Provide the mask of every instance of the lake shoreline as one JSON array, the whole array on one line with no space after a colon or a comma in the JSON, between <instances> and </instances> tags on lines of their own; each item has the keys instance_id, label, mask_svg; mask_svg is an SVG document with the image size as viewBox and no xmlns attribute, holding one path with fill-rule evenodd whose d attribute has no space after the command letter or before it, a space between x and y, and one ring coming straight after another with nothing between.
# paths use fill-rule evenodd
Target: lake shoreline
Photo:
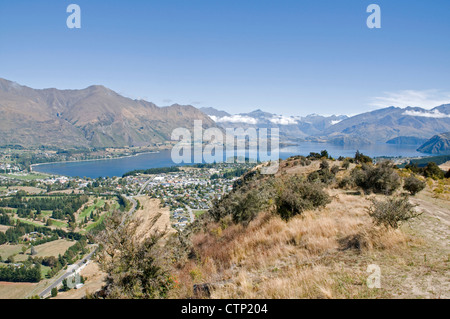
<instances>
[{"instance_id":1,"label":"lake shoreline","mask_svg":"<svg viewBox=\"0 0 450 319\"><path fill-rule=\"evenodd\" d=\"M68 177L82 176L90 178L107 177L120 177L124 174L133 170L177 166L173 161L170 150L160 150L107 159L99 159L33 164L33 171L51 175L70 176ZM324 143L303 142L297 145L279 149L279 157L285 159L291 156L300 155L306 156L313 152L319 153L326 148L329 155L338 158L339 156L348 157L354 157L355 153L358 149L362 153L373 158L380 157L400 158L425 157L428 155L416 151L416 146L400 146L384 144L382 145L371 145L363 148L355 147L347 147ZM252 157L254 155L246 152L246 156Z\"/></svg>"},{"instance_id":2,"label":"lake shoreline","mask_svg":"<svg viewBox=\"0 0 450 319\"><path fill-rule=\"evenodd\" d=\"M30 167L30 172L35 172L42 173L44 172L35 171L33 170L34 168L35 167L54 164L73 163L90 162L99 161L116 160L120 159L136 157L141 155L150 154L157 154L161 152L159 151L148 151L150 152L145 152L132 155L123 156L112 158L105 158L93 159L83 160L63 161L49 162L43 163L31 164ZM49 173L45 173L43 174L47 174Z\"/></svg>"}]
</instances>

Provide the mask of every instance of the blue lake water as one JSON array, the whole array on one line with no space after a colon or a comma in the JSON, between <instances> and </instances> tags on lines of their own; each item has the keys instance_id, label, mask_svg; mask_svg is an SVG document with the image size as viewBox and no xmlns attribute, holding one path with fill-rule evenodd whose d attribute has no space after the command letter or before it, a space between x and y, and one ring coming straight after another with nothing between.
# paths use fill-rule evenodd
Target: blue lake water
<instances>
[{"instance_id":1,"label":"blue lake water","mask_svg":"<svg viewBox=\"0 0 450 319\"><path fill-rule=\"evenodd\" d=\"M154 153L146 153L135 156L116 159L110 159L90 161L52 163L34 166L33 170L37 172L75 177L75 176L91 178L121 176L125 173L133 170L173 166L176 165L171 158L171 150ZM280 158L285 159L291 156L298 155L309 155L310 151L319 153L322 150L327 150L330 155L336 158L340 156L349 156L353 157L357 150L368 156L375 157L383 156L396 157L426 156L427 155L416 151L418 145L392 145L388 144L372 145L357 147L342 146L325 143L321 143L303 142L296 146L287 147L280 149ZM252 157L250 153L249 157Z\"/></svg>"}]
</instances>

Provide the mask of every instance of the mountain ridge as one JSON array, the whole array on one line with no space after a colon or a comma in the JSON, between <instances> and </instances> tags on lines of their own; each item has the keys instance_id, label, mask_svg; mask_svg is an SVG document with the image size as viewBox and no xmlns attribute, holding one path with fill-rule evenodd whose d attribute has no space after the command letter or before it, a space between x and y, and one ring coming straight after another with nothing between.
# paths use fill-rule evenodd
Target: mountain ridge
<instances>
[{"instance_id":1,"label":"mountain ridge","mask_svg":"<svg viewBox=\"0 0 450 319\"><path fill-rule=\"evenodd\" d=\"M417 149L419 150L418 151L425 153L434 154L450 154L450 132L446 132L446 133L439 134L434 136Z\"/></svg>"},{"instance_id":2,"label":"mountain ridge","mask_svg":"<svg viewBox=\"0 0 450 319\"><path fill-rule=\"evenodd\" d=\"M125 97L101 85L93 85L81 90L34 89L0 78L0 145L20 145L26 147L44 146L69 147L110 147L143 146L154 144L163 143L170 140L172 131L178 127L192 128L194 119L202 120L205 128L216 127L215 123L207 116L193 106L176 104L165 107L158 107L154 103L142 100L133 100Z\"/></svg>"},{"instance_id":3,"label":"mountain ridge","mask_svg":"<svg viewBox=\"0 0 450 319\"><path fill-rule=\"evenodd\" d=\"M418 145L435 135L444 132L450 131L450 104L444 104L430 110L418 107L409 107L403 108L391 106L385 108L359 114L350 117L342 115L323 116L314 114L304 117L282 116L257 110L249 113L243 113L219 117L209 114L221 127L233 127L238 126L259 128L264 127L280 127L280 137L287 139L305 139L313 141L329 142L334 144L343 145L376 144L380 143L399 144L412 143Z\"/></svg>"}]
</instances>

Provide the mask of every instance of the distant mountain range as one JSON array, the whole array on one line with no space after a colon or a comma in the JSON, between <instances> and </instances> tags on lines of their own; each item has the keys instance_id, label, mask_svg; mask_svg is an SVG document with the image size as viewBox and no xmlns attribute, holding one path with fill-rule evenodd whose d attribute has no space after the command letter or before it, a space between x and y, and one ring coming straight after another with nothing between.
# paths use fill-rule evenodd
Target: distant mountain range
<instances>
[{"instance_id":1,"label":"distant mountain range","mask_svg":"<svg viewBox=\"0 0 450 319\"><path fill-rule=\"evenodd\" d=\"M93 86L80 90L65 90L49 89L37 90L0 78L0 145L20 145L24 147L51 146L62 148L75 147L107 147L146 146L170 141L172 130L178 127L192 128L194 120L202 120L204 127L216 127L215 123L207 116L192 106L174 105L167 107L159 107L152 103L142 100L133 100L122 96L102 86Z\"/></svg>"},{"instance_id":2,"label":"distant mountain range","mask_svg":"<svg viewBox=\"0 0 450 319\"><path fill-rule=\"evenodd\" d=\"M281 142L294 143L304 140L356 146L363 144L380 143L421 145L429 139L445 132L450 132L450 104L442 105L431 110L415 107L400 108L390 107L349 117L345 115L324 116L313 114L304 117L279 115L258 110L248 113L232 114L209 107L198 109L192 106L175 104L167 107L159 107L150 102L130 99L102 86L91 86L83 90L34 89L0 78L0 146L15 145L30 147L51 146L61 148L82 147L89 148L98 147L151 146L170 141L172 131L179 127L192 129L195 120L202 120L205 128L213 127L230 128L280 128ZM444 152L443 148L436 144L431 149L421 148L430 152Z\"/></svg>"},{"instance_id":3,"label":"distant mountain range","mask_svg":"<svg viewBox=\"0 0 450 319\"><path fill-rule=\"evenodd\" d=\"M368 112L350 117L344 115L322 116L314 114L303 117L288 117L269 113L259 110L249 113L244 113L233 115L210 108L200 109L207 114L222 127L280 127L280 136L289 140L302 139L321 142L329 142L342 145L358 145L380 143L421 145L434 135L450 131L450 103L429 110L417 107L409 107L405 108L391 107Z\"/></svg>"},{"instance_id":4,"label":"distant mountain range","mask_svg":"<svg viewBox=\"0 0 450 319\"><path fill-rule=\"evenodd\" d=\"M213 108L200 108L200 110L211 117L216 123L224 128L233 128L240 127L247 128L251 127L260 128L279 128L281 137L285 140L294 140L304 139L321 133L332 126L348 118L347 116L343 115L338 116L334 115L330 116L324 116L313 114L303 117L287 116L274 114L258 110L248 113L241 113L236 115L232 115L226 112L217 110Z\"/></svg>"},{"instance_id":5,"label":"distant mountain range","mask_svg":"<svg viewBox=\"0 0 450 319\"><path fill-rule=\"evenodd\" d=\"M325 130L322 135L328 139L332 139L345 137L349 137L372 143L385 143L397 138L397 141L410 143L413 138L417 138L418 146L425 140L437 134L450 131L450 104L437 107L430 110L417 107L409 107L405 108L391 107L365 113L351 117Z\"/></svg>"}]
</instances>

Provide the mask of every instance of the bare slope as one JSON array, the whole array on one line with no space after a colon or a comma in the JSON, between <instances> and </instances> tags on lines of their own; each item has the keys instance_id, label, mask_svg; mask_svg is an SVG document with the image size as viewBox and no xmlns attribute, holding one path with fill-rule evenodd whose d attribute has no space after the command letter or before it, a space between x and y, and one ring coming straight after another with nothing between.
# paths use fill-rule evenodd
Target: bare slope
<instances>
[{"instance_id":1,"label":"bare slope","mask_svg":"<svg viewBox=\"0 0 450 319\"><path fill-rule=\"evenodd\" d=\"M35 90L0 78L0 145L21 145L25 147L46 145L63 148L68 147L109 147L144 146L169 141L172 130L178 127L192 128L194 120L202 120L205 127L210 127L216 125L210 118L192 106L173 105L161 108L152 103L141 100L133 100L122 96L102 86L93 86L80 90L61 90L53 89Z\"/></svg>"}]
</instances>

